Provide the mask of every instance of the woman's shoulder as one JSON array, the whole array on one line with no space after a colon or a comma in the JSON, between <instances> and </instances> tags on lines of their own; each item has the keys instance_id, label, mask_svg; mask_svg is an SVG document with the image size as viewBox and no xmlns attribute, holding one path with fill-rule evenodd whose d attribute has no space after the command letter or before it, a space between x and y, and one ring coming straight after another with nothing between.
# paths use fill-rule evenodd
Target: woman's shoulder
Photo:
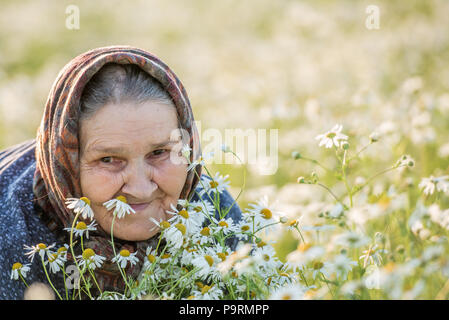
<instances>
[{"instance_id":1,"label":"woman's shoulder","mask_svg":"<svg viewBox=\"0 0 449 320\"><path fill-rule=\"evenodd\" d=\"M13 171L20 171L20 169L26 169L30 164L34 164L35 160L35 149L36 141L33 139L9 147L3 150L0 150L0 177L4 174Z\"/></svg>"},{"instance_id":2,"label":"woman's shoulder","mask_svg":"<svg viewBox=\"0 0 449 320\"><path fill-rule=\"evenodd\" d=\"M0 285L4 290L0 290L0 299L19 299L23 298L23 285L19 282L10 279L11 266L17 262L26 263L23 248L24 245L34 245L37 243L52 243L55 239L38 217L34 212L34 205L33 180L35 169L35 159L34 155L35 149L35 140L16 145L0 151ZM29 279L37 281L42 278L43 274L38 271Z\"/></svg>"}]
</instances>

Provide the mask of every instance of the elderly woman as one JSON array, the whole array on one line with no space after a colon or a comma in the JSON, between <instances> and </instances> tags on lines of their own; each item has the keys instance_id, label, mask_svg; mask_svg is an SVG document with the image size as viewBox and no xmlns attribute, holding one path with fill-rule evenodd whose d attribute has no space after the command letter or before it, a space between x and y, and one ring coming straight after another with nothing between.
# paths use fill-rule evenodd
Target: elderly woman
<instances>
[{"instance_id":1,"label":"elderly woman","mask_svg":"<svg viewBox=\"0 0 449 320\"><path fill-rule=\"evenodd\" d=\"M74 213L66 207L66 199L88 197L98 225L84 245L94 249L96 253L106 257L108 262L94 272L102 290L123 290L123 282L117 265L109 261L113 258L110 243L112 215L102 204L122 195L135 213L114 221L114 235L116 250L123 248L138 253L139 263L125 270L128 275L137 276L141 270L146 248L154 243L159 231L153 221L167 220L166 211L177 205L179 199L199 200L201 164L188 171L188 163L181 153L180 146L189 145L190 162L197 160L201 152L198 135L187 93L177 77L163 62L153 55L140 49L127 46L113 46L91 50L73 59L61 70L50 92L36 139L9 148L0 152L0 299L23 299L25 284L11 280L11 268L16 261L25 264L24 245L57 244L55 248L69 242L67 231L74 219ZM227 191L223 191L220 197L222 207L233 207L228 214L235 222L241 218L241 211ZM36 259L29 266L28 283L47 281L42 267ZM54 281L58 291L63 291L64 283L61 275ZM227 244L235 248L236 238Z\"/></svg>"}]
</instances>

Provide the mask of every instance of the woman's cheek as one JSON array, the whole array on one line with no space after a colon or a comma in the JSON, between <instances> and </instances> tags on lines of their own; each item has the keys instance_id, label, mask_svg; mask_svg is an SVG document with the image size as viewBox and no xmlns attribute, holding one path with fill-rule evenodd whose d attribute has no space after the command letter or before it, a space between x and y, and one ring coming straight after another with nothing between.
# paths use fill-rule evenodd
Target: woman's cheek
<instances>
[{"instance_id":1,"label":"woman's cheek","mask_svg":"<svg viewBox=\"0 0 449 320\"><path fill-rule=\"evenodd\" d=\"M159 183L155 177L155 182L168 194L174 197L178 197L181 192L186 180L187 174L187 166L183 164L178 165L168 162L162 167L157 170Z\"/></svg>"},{"instance_id":2,"label":"woman's cheek","mask_svg":"<svg viewBox=\"0 0 449 320\"><path fill-rule=\"evenodd\" d=\"M115 194L119 191L123 179L121 175L116 173L107 172L101 169L93 170L87 171L81 175L81 185L83 192L83 196L87 196L92 202L101 204L113 198Z\"/></svg>"}]
</instances>

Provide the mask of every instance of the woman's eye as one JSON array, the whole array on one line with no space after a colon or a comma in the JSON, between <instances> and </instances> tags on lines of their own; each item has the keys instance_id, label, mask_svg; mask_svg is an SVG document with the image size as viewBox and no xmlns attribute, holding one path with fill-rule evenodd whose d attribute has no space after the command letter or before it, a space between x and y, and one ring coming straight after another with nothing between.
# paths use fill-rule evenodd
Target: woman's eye
<instances>
[{"instance_id":1,"label":"woman's eye","mask_svg":"<svg viewBox=\"0 0 449 320\"><path fill-rule=\"evenodd\" d=\"M113 159L112 157L104 157L99 160L103 163L112 163Z\"/></svg>"},{"instance_id":2,"label":"woman's eye","mask_svg":"<svg viewBox=\"0 0 449 320\"><path fill-rule=\"evenodd\" d=\"M159 149L152 152L153 157L154 156L159 156L164 154L167 150L165 149Z\"/></svg>"}]
</instances>

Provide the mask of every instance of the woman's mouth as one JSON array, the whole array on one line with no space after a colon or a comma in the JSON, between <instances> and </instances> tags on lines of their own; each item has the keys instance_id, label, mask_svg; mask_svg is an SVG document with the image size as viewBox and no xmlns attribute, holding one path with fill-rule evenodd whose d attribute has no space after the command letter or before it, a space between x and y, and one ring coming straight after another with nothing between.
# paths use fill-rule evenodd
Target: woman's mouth
<instances>
[{"instance_id":1,"label":"woman's mouth","mask_svg":"<svg viewBox=\"0 0 449 320\"><path fill-rule=\"evenodd\" d=\"M150 204L149 202L147 203L131 204L129 204L134 211L136 211L136 212L145 210L149 205Z\"/></svg>"}]
</instances>

